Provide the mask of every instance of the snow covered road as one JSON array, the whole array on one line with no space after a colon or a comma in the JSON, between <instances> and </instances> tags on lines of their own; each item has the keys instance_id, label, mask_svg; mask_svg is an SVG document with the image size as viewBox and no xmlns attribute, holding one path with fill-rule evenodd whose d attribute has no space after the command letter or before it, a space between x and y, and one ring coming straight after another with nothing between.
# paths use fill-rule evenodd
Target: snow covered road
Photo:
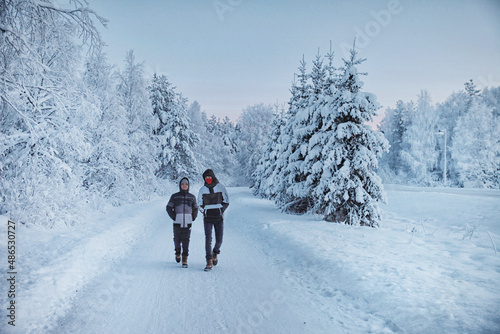
<instances>
[{"instance_id":1,"label":"snow covered road","mask_svg":"<svg viewBox=\"0 0 500 334\"><path fill-rule=\"evenodd\" d=\"M400 187L388 187L389 204L383 206L385 219L380 230L327 223L311 215L298 216L281 213L271 202L253 197L247 188L228 188L232 202L226 213L224 240L218 265L210 272L204 272L204 236L201 218L196 221L192 230L188 270L174 262L172 223L165 213L165 198L112 209L107 214L92 215L87 225L55 230L18 227L18 287L16 328L0 323L0 333L423 333L494 333L500 331L500 318L496 311L500 306L500 264L493 247L500 243L499 211L499 191L482 193L456 190L452 193ZM6 286L1 282L2 305L6 305ZM1 230L0 248L6 247L6 233ZM482 225L469 230L479 216ZM6 218L2 217L2 226L6 226Z\"/></svg>"},{"instance_id":2,"label":"snow covered road","mask_svg":"<svg viewBox=\"0 0 500 334\"><path fill-rule=\"evenodd\" d=\"M249 212L228 211L223 245L219 264L210 272L204 272L204 236L201 220L196 221L192 230L191 243L188 269L184 269L174 261L171 223L164 214L164 203L158 202L157 212L159 216L142 239L135 245L124 259L114 264L108 272L98 277L94 283L84 288L65 317L61 318L51 332L58 333L286 333L322 332L325 324L324 316L310 309L307 303L285 289L279 273L266 262L258 248L242 236L237 224L242 223L238 216L247 216Z\"/></svg>"}]
</instances>

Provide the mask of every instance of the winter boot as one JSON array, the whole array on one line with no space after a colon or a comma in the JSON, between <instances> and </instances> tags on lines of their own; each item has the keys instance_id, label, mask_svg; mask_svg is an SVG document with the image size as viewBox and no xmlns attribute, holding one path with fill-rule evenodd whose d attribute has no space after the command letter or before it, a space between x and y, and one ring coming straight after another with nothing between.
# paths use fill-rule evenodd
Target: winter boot
<instances>
[{"instance_id":1,"label":"winter boot","mask_svg":"<svg viewBox=\"0 0 500 334\"><path fill-rule=\"evenodd\" d=\"M213 260L211 259L207 259L207 264L204 270L205 271L210 271L212 269L213 265Z\"/></svg>"},{"instance_id":2,"label":"winter boot","mask_svg":"<svg viewBox=\"0 0 500 334\"><path fill-rule=\"evenodd\" d=\"M218 257L217 259L218 252L217 254L214 250L212 254L213 258L213 266L216 266L218 262Z\"/></svg>"},{"instance_id":3,"label":"winter boot","mask_svg":"<svg viewBox=\"0 0 500 334\"><path fill-rule=\"evenodd\" d=\"M184 268L188 268L187 259L188 257L187 256L183 256L182 259L182 267Z\"/></svg>"},{"instance_id":4,"label":"winter boot","mask_svg":"<svg viewBox=\"0 0 500 334\"><path fill-rule=\"evenodd\" d=\"M178 253L176 250L175 258L177 263L180 263L181 261L181 255L180 250Z\"/></svg>"}]
</instances>

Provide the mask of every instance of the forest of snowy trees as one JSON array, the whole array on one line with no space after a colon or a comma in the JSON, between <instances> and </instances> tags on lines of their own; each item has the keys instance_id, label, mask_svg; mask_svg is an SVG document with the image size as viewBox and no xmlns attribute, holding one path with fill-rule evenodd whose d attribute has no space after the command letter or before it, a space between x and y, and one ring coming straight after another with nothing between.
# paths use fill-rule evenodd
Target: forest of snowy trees
<instances>
[{"instance_id":1,"label":"forest of snowy trees","mask_svg":"<svg viewBox=\"0 0 500 334\"><path fill-rule=\"evenodd\" d=\"M269 129L275 107L258 104L243 111L240 121L235 125L227 117L223 120L207 116L196 101L188 105L188 99L178 92L165 75L155 74L152 79L145 76L144 63L136 61L133 51L127 53L121 69L108 62L99 33L100 26L107 22L87 6L86 2L77 0L70 3L64 9L51 1L0 2L0 101L0 214L7 214L18 222L48 226L73 224L83 217L82 212L101 208L107 204L119 205L149 198L153 193L162 193L164 181L177 181L182 175L201 180L201 172L206 168L213 168L227 184L249 184L248 178L257 163L262 138Z\"/></svg>"},{"instance_id":2,"label":"forest of snowy trees","mask_svg":"<svg viewBox=\"0 0 500 334\"><path fill-rule=\"evenodd\" d=\"M452 94L445 102L433 105L429 92L423 91L419 94L416 102L412 101L406 102L398 101L395 108L388 108L385 117L379 127L389 141L391 148L380 161L380 172L385 182L430 186L443 185L455 187L500 188L500 87L478 89L472 80L465 83L463 90Z\"/></svg>"},{"instance_id":3,"label":"forest of snowy trees","mask_svg":"<svg viewBox=\"0 0 500 334\"><path fill-rule=\"evenodd\" d=\"M416 102L399 102L395 108L389 108L378 132L368 125L379 110L375 95L363 92L357 68L361 61L354 50L339 69L333 66L333 53L315 57L310 74L303 59L287 105L256 104L245 108L236 122L207 115L199 103L189 101L164 74L145 75L145 63L135 59L134 51L127 52L120 66L108 62L99 30L107 22L80 0L69 2L63 10L52 1L0 1L0 212L19 222L44 226L71 225L83 218L82 212L100 209L107 204L118 205L147 199L156 193L162 194L166 182L176 182L185 175L200 183L203 170L210 167L227 186L251 186L256 194L273 200L285 211L298 213L311 212L320 214L330 221L376 226L380 218L378 203L384 200L381 178L387 183L406 183L426 186L443 185L444 143L446 138L447 186L499 188L500 88L477 89L471 81L467 83L464 91L455 93L443 103L433 106L428 92L421 92Z\"/></svg>"}]
</instances>

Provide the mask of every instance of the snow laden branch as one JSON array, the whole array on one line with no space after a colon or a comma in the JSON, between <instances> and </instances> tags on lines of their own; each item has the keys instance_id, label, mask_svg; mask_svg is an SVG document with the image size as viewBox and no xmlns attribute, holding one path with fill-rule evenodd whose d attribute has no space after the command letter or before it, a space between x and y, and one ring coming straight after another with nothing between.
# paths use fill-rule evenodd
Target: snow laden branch
<instances>
[{"instance_id":1,"label":"snow laden branch","mask_svg":"<svg viewBox=\"0 0 500 334\"><path fill-rule=\"evenodd\" d=\"M33 0L33 3L38 7L52 11L71 21L75 22L80 29L80 36L85 44L89 39L91 48L95 47L100 48L103 43L99 32L93 21L92 16L96 19L105 27L107 27L108 20L97 14L95 11L88 7L88 2L76 0L72 1L75 7L74 9L65 9L48 2L38 1Z\"/></svg>"},{"instance_id":2,"label":"snow laden branch","mask_svg":"<svg viewBox=\"0 0 500 334\"><path fill-rule=\"evenodd\" d=\"M24 53L31 56L36 54L33 36L35 34L42 34L46 31L50 31L61 23L60 20L63 19L75 28L78 32L78 36L84 44L89 43L90 50L102 48L103 42L94 20L96 20L105 27L107 26L107 20L99 15L89 7L87 2L78 0L72 1L74 8L70 9L59 7L50 1L46 1L28 0L30 1L10 2L4 3L0 5L2 12L0 19L0 31L5 41L9 43L14 50L19 53Z\"/></svg>"}]
</instances>

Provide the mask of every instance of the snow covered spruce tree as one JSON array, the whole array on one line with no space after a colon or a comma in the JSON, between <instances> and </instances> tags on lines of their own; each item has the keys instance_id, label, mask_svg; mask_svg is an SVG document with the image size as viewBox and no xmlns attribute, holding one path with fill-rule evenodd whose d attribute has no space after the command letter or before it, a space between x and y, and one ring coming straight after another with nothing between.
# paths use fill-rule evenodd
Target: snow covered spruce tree
<instances>
[{"instance_id":1,"label":"snow covered spruce tree","mask_svg":"<svg viewBox=\"0 0 500 334\"><path fill-rule=\"evenodd\" d=\"M457 175L459 185L464 187L483 188L499 188L498 179L498 174L500 170L500 124L495 118L492 107L487 106L479 92L472 82L466 83L466 90L469 97L465 113L458 119L455 130L453 135L452 156L456 163Z\"/></svg>"},{"instance_id":2,"label":"snow covered spruce tree","mask_svg":"<svg viewBox=\"0 0 500 334\"><path fill-rule=\"evenodd\" d=\"M181 95L176 93L165 75L158 76L155 72L150 88L149 86L150 98L156 123L153 128L153 133L158 142L159 151L158 156L159 166L156 172L157 176L165 179L176 180L183 176L194 177L198 172L194 155L193 148L199 139L197 135L190 130L190 126L187 115L187 100Z\"/></svg>"},{"instance_id":3,"label":"snow covered spruce tree","mask_svg":"<svg viewBox=\"0 0 500 334\"><path fill-rule=\"evenodd\" d=\"M21 222L50 226L57 224L70 224L78 218L85 196L82 184L82 162L88 158L89 146L85 136L85 127L89 122L78 73L75 69L79 67L81 58L77 41L89 42L92 51L99 48L101 41L94 20L106 23L82 1L43 1L1 1L0 6L0 96L1 102L0 133L0 213L8 212L12 218Z\"/></svg>"},{"instance_id":4,"label":"snow covered spruce tree","mask_svg":"<svg viewBox=\"0 0 500 334\"><path fill-rule=\"evenodd\" d=\"M275 133L268 144L269 153L261 159L259 169L256 175L258 187L255 192L269 198L273 198L280 207L286 211L298 213L308 212L313 206L314 201L312 196L313 190L318 185L319 175L318 163L321 159L321 144L318 140L318 133L323 130L323 121L322 109L325 104L326 96L331 93L332 84L335 80L335 71L332 64L333 52L328 55L329 63L324 67L323 60L318 54L313 62L313 68L310 74L306 73L306 65L304 57L300 64L299 85L294 81L291 90L292 96L289 103L288 111L282 115L274 127L273 133ZM269 157L273 161L265 161Z\"/></svg>"},{"instance_id":5,"label":"snow covered spruce tree","mask_svg":"<svg viewBox=\"0 0 500 334\"><path fill-rule=\"evenodd\" d=\"M273 137L269 138L269 146L273 153L268 153L267 157L276 157L270 161L264 173L256 174L260 179L258 182L259 186L257 193L267 198L273 199L277 205L283 207L283 204L294 202L290 194L287 190L290 171L288 163L288 159L291 154L296 148L296 142L293 136L292 122L298 110L308 95L307 77L304 58L299 69L301 74L299 76L300 84L299 86L294 79L290 92L291 96L286 112L281 114L281 122L275 122L275 131L278 135L276 142L273 142ZM266 161L261 160L260 164L266 163ZM262 157L265 159L266 155Z\"/></svg>"},{"instance_id":6,"label":"snow covered spruce tree","mask_svg":"<svg viewBox=\"0 0 500 334\"><path fill-rule=\"evenodd\" d=\"M301 174L300 167L303 161L300 150L303 144L301 140L305 137L301 131L297 132L295 129L300 126L302 128L300 124L303 120L302 116L307 115L305 111L309 105L309 100L312 94L312 87L309 81L309 74L306 73L306 63L303 57L299 69L300 73L298 76L299 81L298 85L294 82L292 89L292 96L289 103L289 109L286 118L286 123L281 132L280 145L281 151L277 153L278 158L276 162L276 166L279 172L278 177L278 182L273 192L275 201L283 210L292 212L303 213L310 209L311 201L309 194L303 194L300 188L294 184L305 181Z\"/></svg>"},{"instance_id":7,"label":"snow covered spruce tree","mask_svg":"<svg viewBox=\"0 0 500 334\"><path fill-rule=\"evenodd\" d=\"M386 201L381 180L375 172L378 165L377 156L387 149L387 141L381 133L373 130L367 123L373 119L379 106L374 95L361 91L362 83L359 79L357 67L365 59L356 59L357 53L353 47L349 60L344 60L344 66L341 77L336 84L337 90L323 110L331 115L330 129L324 132L325 142L322 152L324 159L322 163L322 172L318 186L314 194L316 205L316 211L322 213L328 221L357 225L372 226L377 226L382 216L377 202Z\"/></svg>"},{"instance_id":8,"label":"snow covered spruce tree","mask_svg":"<svg viewBox=\"0 0 500 334\"><path fill-rule=\"evenodd\" d=\"M428 186L433 184L440 176L439 167L437 163L439 154L437 148L438 115L432 103L430 94L424 90L419 94L415 111L410 113L409 126L404 134L403 141L405 148L402 152L402 157L409 167L409 176L413 181L419 185Z\"/></svg>"},{"instance_id":9,"label":"snow covered spruce tree","mask_svg":"<svg viewBox=\"0 0 500 334\"><path fill-rule=\"evenodd\" d=\"M322 60L318 55L313 63L313 69L310 76L313 84L313 89L307 110L308 118L307 126L303 128L308 135L303 140L304 144L301 149L304 159L301 165L300 169L304 175L304 181L301 186L303 193L309 194L312 200L309 210L317 211L320 203L316 197L317 191L321 192L318 188L323 171L324 163L326 159L325 152L325 148L334 129L336 110L333 101L337 92L337 75L333 63L333 52L327 53L328 63L325 67Z\"/></svg>"},{"instance_id":10,"label":"snow covered spruce tree","mask_svg":"<svg viewBox=\"0 0 500 334\"><path fill-rule=\"evenodd\" d=\"M271 128L271 131L266 144L264 145L263 152L252 176L254 183L251 188L253 189L253 193L264 198L272 198L275 193L274 188L278 181L277 177L280 170L277 165L277 161L282 150L281 143L281 133L286 122L284 107L280 107L276 104Z\"/></svg>"},{"instance_id":11,"label":"snow covered spruce tree","mask_svg":"<svg viewBox=\"0 0 500 334\"><path fill-rule=\"evenodd\" d=\"M120 103L125 112L127 124L125 132L127 134L128 160L123 163L128 180L127 187L130 192L130 199L135 200L143 200L148 198L154 192L156 184L156 179L155 175L157 164L156 144L153 135L153 128L155 120L149 100L147 85L144 70L144 62L136 63L134 52L131 50L127 52L125 60L125 68L118 73L119 80L117 89L120 99Z\"/></svg>"},{"instance_id":12,"label":"snow covered spruce tree","mask_svg":"<svg viewBox=\"0 0 500 334\"><path fill-rule=\"evenodd\" d=\"M234 181L237 177L235 176L240 176L241 172L240 168L237 162L237 158L239 153L240 148L238 145L238 140L241 136L241 130L238 124L235 125L229 118L228 116L225 116L222 121L223 122L218 121L219 132L221 135L222 145L221 149L223 157L221 169L226 169L231 176ZM208 161L210 161L210 156L207 151L205 155L208 155Z\"/></svg>"},{"instance_id":13,"label":"snow covered spruce tree","mask_svg":"<svg viewBox=\"0 0 500 334\"><path fill-rule=\"evenodd\" d=\"M206 113L202 112L203 130L200 144L201 156L201 160L199 164L202 170L209 168L214 170L215 174L226 180L226 184L236 184L240 172L237 157L238 148L237 143L237 138L240 132L227 116L222 121L213 114L210 118L206 117Z\"/></svg>"},{"instance_id":14,"label":"snow covered spruce tree","mask_svg":"<svg viewBox=\"0 0 500 334\"><path fill-rule=\"evenodd\" d=\"M273 120L273 105L255 104L244 109L238 120L237 125L240 132L238 139L238 145L239 149L237 153L237 158L239 163L238 184L253 186L254 181L252 175L256 169L270 131Z\"/></svg>"},{"instance_id":15,"label":"snow covered spruce tree","mask_svg":"<svg viewBox=\"0 0 500 334\"><path fill-rule=\"evenodd\" d=\"M403 138L409 124L409 113L414 110L413 102L406 103L399 99L396 103L396 108L387 108L386 115L378 127L379 131L383 132L390 145L390 150L379 159L379 172L381 168L387 180L391 180L392 182L406 180L408 172L408 166L401 155L403 151L408 151L408 149L403 141Z\"/></svg>"},{"instance_id":16,"label":"snow covered spruce tree","mask_svg":"<svg viewBox=\"0 0 500 334\"><path fill-rule=\"evenodd\" d=\"M193 151L197 165L198 170L203 170L204 165L204 159L207 152L205 139L207 134L206 131L206 114L201 112L201 106L197 101L193 101L187 109L187 113L190 124L192 131L198 135L199 139L198 143L194 146Z\"/></svg>"},{"instance_id":17,"label":"snow covered spruce tree","mask_svg":"<svg viewBox=\"0 0 500 334\"><path fill-rule=\"evenodd\" d=\"M443 135L438 135L437 141L438 149L438 166L440 179L444 184L444 175L443 171L444 167L444 155L445 151L444 146L445 142L444 133L446 133L446 139L447 179L448 185L457 185L457 171L456 162L453 158L450 149L453 145L453 134L455 130L458 119L465 114L468 103L467 93L464 91L459 91L452 94L442 103L438 104L436 107L436 111L438 115L438 126L437 124L438 133L443 133Z\"/></svg>"},{"instance_id":18,"label":"snow covered spruce tree","mask_svg":"<svg viewBox=\"0 0 500 334\"><path fill-rule=\"evenodd\" d=\"M289 157L288 165L293 179L291 177L287 190L295 200L288 205L287 210L294 212L306 212L310 210L314 204L314 200L312 194L312 189L315 185L316 181L314 177L317 171L311 167L321 158L320 155L321 149L319 145L317 133L322 125L322 119L320 111L324 101L322 94L325 87L326 70L323 65L323 60L318 54L313 62L313 67L312 72L308 75L312 83L308 97L303 107L299 109L292 120L293 137L297 143L296 149Z\"/></svg>"}]
</instances>

